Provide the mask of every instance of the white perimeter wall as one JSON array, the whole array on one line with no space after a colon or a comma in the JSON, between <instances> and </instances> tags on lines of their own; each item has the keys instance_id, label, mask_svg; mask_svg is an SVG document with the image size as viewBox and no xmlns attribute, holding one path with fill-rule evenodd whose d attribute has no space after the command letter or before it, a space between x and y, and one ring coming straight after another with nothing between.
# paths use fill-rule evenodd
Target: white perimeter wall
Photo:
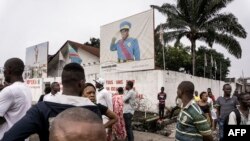
<instances>
[{"instance_id":1,"label":"white perimeter wall","mask_svg":"<svg viewBox=\"0 0 250 141\"><path fill-rule=\"evenodd\" d=\"M149 71L129 72L116 73L102 74L100 75L95 72L87 71L86 74L86 82L90 82L94 84L93 80L100 76L105 79L106 83L105 82L105 86L111 93L115 94L118 87L125 87L127 80L132 80L135 82L134 85L135 90L137 93L137 102L140 98L141 110L145 110L158 113L158 109L157 104L158 104L157 95L161 87L165 87L165 91L167 94L166 106L175 106L175 101L177 89L178 86L182 81L187 80L193 82L195 86L195 90L199 92L205 91L210 87L212 91L216 98L221 95L223 95L222 86L226 83L222 81L217 81L200 77L194 77L191 75L186 74L172 71L152 70L147 70ZM52 82L56 81L61 84L61 77L54 77L52 78L36 79L32 79L29 81L25 81L29 83L28 85L32 90L33 97L33 101L36 102L39 98L42 93L43 95L44 83L47 82ZM235 83L231 83L233 92L235 88Z\"/></svg>"},{"instance_id":2,"label":"white perimeter wall","mask_svg":"<svg viewBox=\"0 0 250 141\"><path fill-rule=\"evenodd\" d=\"M157 97L158 91L159 93L162 86L165 87L165 91L167 94L166 106L175 106L175 101L177 89L178 86L182 81L187 80L193 82L195 86L195 90L197 90L200 94L200 92L205 91L210 87L212 91L216 98L224 93L222 91L222 86L226 83L222 81L217 81L200 77L194 77L191 75L186 74L172 71L152 70L147 71L133 72L128 72L112 74L102 74L101 77L103 77L106 81L105 87L111 92L114 94L117 87L125 87L127 79L128 80L134 80L135 82L134 86L137 93L137 98L142 97L143 97L143 100L141 100L142 105L146 104L147 106L148 111L154 112L158 112L158 108L157 106L158 102ZM232 92L235 88L235 84L231 84L232 88Z\"/></svg>"}]
</instances>

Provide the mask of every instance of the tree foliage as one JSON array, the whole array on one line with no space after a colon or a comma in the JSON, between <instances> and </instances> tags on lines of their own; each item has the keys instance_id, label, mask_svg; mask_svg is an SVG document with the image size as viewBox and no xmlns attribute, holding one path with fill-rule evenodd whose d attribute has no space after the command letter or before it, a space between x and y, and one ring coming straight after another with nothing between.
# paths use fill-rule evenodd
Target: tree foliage
<instances>
[{"instance_id":1,"label":"tree foliage","mask_svg":"<svg viewBox=\"0 0 250 141\"><path fill-rule=\"evenodd\" d=\"M204 69L205 71L205 77L208 78L220 80L225 80L225 79L229 72L230 62L229 58L225 58L223 54L217 52L216 50L207 48L202 46L203 47L199 47L198 51L196 51L196 63L197 61L196 70L196 75L202 77L204 77ZM165 47L165 58L166 68L169 70L177 71L181 71L182 67L186 73L191 73L192 68L192 64L190 51L190 47L179 44L179 45L174 47L170 46ZM156 53L155 59L156 67L163 69L163 50L161 45L156 40L156 45L155 49ZM216 70L215 63L211 64L211 55L213 59L213 62L216 62L217 68ZM205 52L206 54L207 66L203 66L205 65Z\"/></svg>"},{"instance_id":2,"label":"tree foliage","mask_svg":"<svg viewBox=\"0 0 250 141\"><path fill-rule=\"evenodd\" d=\"M88 45L93 47L100 48L100 39L92 37L92 39L91 37L89 42L85 42L84 45Z\"/></svg>"},{"instance_id":3,"label":"tree foliage","mask_svg":"<svg viewBox=\"0 0 250 141\"><path fill-rule=\"evenodd\" d=\"M245 30L238 22L237 18L233 14L229 13L222 13L221 10L234 0L176 0L176 4L172 4L166 3L161 6L154 5L150 6L167 16L166 22L161 25L165 31L166 30L168 31L164 33L164 41L169 42L175 40L177 45L183 37L187 37L191 41L192 67L192 72L195 76L196 46L196 41L198 40L207 43L211 48L215 42L216 43L224 47L231 54L237 58L241 58L242 51L239 43L235 37L246 38L247 34ZM159 31L160 27L159 25L155 30Z\"/></svg>"},{"instance_id":4,"label":"tree foliage","mask_svg":"<svg viewBox=\"0 0 250 141\"><path fill-rule=\"evenodd\" d=\"M186 72L190 72L191 68L191 57L188 53L189 48L188 47L184 47L181 43L179 46L175 47L173 47L169 46L165 47L165 59L166 69L172 70L175 71L179 71L182 67ZM158 50L156 58L156 66L161 67L159 68L164 68L163 59L163 54L162 47Z\"/></svg>"},{"instance_id":5,"label":"tree foliage","mask_svg":"<svg viewBox=\"0 0 250 141\"><path fill-rule=\"evenodd\" d=\"M231 65L229 58L225 58L223 54L221 53L216 52L216 50L212 49L208 49L204 47L200 47L196 53L197 54L196 59L197 64L196 71L197 76L199 76L204 77L204 68L205 70L205 77L218 80L225 80L226 77L229 73L229 68ZM205 62L205 58L207 62L207 66L204 66ZM213 59L212 60L214 61L211 61L211 55ZM206 58L204 57L205 55L206 53Z\"/></svg>"}]
</instances>

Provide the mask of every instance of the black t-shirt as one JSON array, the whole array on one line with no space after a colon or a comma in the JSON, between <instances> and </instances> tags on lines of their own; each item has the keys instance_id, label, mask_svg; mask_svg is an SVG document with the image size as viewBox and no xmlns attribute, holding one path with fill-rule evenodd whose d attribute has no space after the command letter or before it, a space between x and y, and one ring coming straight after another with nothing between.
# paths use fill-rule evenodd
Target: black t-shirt
<instances>
[{"instance_id":1,"label":"black t-shirt","mask_svg":"<svg viewBox=\"0 0 250 141\"><path fill-rule=\"evenodd\" d=\"M101 115L105 115L108 109L107 107L103 105L98 103L99 104L96 104L98 108L100 111Z\"/></svg>"},{"instance_id":2,"label":"black t-shirt","mask_svg":"<svg viewBox=\"0 0 250 141\"><path fill-rule=\"evenodd\" d=\"M43 95L45 94L41 95L38 101L38 102L42 102L44 98L45 95Z\"/></svg>"},{"instance_id":3,"label":"black t-shirt","mask_svg":"<svg viewBox=\"0 0 250 141\"><path fill-rule=\"evenodd\" d=\"M3 139L2 137L2 141L23 141L28 137L33 134L36 133L39 135L40 141L49 141L49 132L50 120L55 117L61 112L69 108L76 107L76 106L64 104L55 103L51 102L39 102L39 103L35 105L27 111L26 115L13 126L9 131L5 133ZM78 106L80 107L88 109L95 113L101 118L101 113L97 106L93 105L87 105L85 106Z\"/></svg>"}]
</instances>

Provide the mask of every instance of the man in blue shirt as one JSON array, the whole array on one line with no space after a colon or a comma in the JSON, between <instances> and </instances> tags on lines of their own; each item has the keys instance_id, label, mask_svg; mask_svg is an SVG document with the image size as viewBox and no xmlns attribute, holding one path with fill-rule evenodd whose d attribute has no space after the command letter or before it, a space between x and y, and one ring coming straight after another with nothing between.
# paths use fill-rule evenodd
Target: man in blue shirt
<instances>
[{"instance_id":1,"label":"man in blue shirt","mask_svg":"<svg viewBox=\"0 0 250 141\"><path fill-rule=\"evenodd\" d=\"M130 37L129 36L129 30L131 27L131 23L126 21L125 21L120 24L120 31L122 39L116 42L116 37L112 38L110 49L112 51L117 51L118 58L118 62L120 63L132 61L139 61L140 59L140 51L138 41L137 39Z\"/></svg>"},{"instance_id":2,"label":"man in blue shirt","mask_svg":"<svg viewBox=\"0 0 250 141\"><path fill-rule=\"evenodd\" d=\"M82 91L85 84L85 76L84 69L77 63L68 63L63 69L62 76L62 80L63 90L62 95L58 95L55 99L51 99L48 101L39 102L27 111L26 115L17 122L9 131L4 134L3 141L23 141L31 135L37 133L41 141L49 141L49 128L54 118L60 113L65 110L69 108L75 107L79 107L88 109L95 113L101 118L100 112L95 104L91 102L88 98L80 97Z\"/></svg>"}]
</instances>

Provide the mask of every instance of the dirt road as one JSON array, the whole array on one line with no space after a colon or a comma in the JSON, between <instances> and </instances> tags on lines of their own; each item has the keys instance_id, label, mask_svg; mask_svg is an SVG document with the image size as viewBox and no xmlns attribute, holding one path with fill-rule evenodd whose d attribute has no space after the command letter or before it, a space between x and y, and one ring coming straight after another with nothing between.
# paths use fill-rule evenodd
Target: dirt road
<instances>
[{"instance_id":1,"label":"dirt road","mask_svg":"<svg viewBox=\"0 0 250 141\"><path fill-rule=\"evenodd\" d=\"M174 141L175 137L174 139L174 134L176 133L173 133L168 137L157 134L145 132L134 131L135 141Z\"/></svg>"},{"instance_id":2,"label":"dirt road","mask_svg":"<svg viewBox=\"0 0 250 141\"><path fill-rule=\"evenodd\" d=\"M176 133L173 133L168 137L157 134L146 132L134 131L134 133L135 141L174 141L174 134ZM34 135L30 138L30 141L39 141L39 140L38 136Z\"/></svg>"}]
</instances>

